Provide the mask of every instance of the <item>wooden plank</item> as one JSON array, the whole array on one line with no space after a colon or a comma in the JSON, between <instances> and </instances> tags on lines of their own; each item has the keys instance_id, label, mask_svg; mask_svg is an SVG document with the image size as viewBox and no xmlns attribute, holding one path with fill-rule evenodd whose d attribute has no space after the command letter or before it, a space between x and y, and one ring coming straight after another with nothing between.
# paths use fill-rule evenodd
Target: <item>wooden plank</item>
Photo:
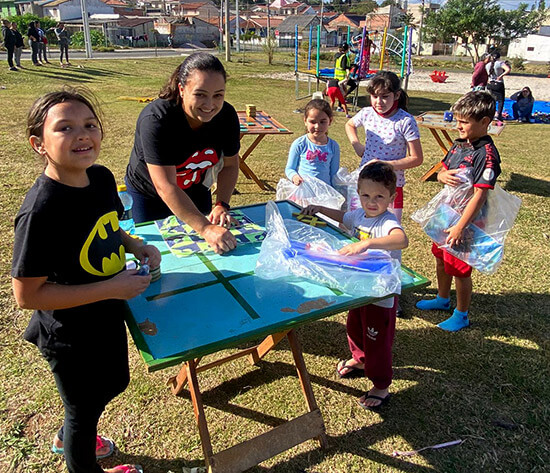
<instances>
[{"instance_id":1,"label":"wooden plank","mask_svg":"<svg viewBox=\"0 0 550 473\"><path fill-rule=\"evenodd\" d=\"M270 335L264 339L261 343L254 348L249 360L251 364L255 364L259 362L270 351L287 335L288 331L284 331Z\"/></svg>"},{"instance_id":2,"label":"wooden plank","mask_svg":"<svg viewBox=\"0 0 550 473\"><path fill-rule=\"evenodd\" d=\"M208 472L213 473L240 473L254 466L305 441L325 434L325 430L321 412L317 409L287 422L259 436L229 448L216 454L211 457Z\"/></svg>"}]
</instances>

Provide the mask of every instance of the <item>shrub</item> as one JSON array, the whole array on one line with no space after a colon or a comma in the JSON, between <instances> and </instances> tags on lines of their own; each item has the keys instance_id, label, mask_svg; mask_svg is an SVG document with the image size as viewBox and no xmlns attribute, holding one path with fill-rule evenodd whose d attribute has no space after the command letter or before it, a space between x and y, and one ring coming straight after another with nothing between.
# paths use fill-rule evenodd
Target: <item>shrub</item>
<instances>
[{"instance_id":1,"label":"shrub","mask_svg":"<svg viewBox=\"0 0 550 473\"><path fill-rule=\"evenodd\" d=\"M108 46L108 42L102 32L97 30L90 30L90 39L93 47L103 47ZM84 48L85 46L84 32L80 31L75 33L71 37L71 46L79 48Z\"/></svg>"},{"instance_id":2,"label":"shrub","mask_svg":"<svg viewBox=\"0 0 550 473\"><path fill-rule=\"evenodd\" d=\"M525 61L523 58L519 57L514 57L509 59L511 64L512 70L517 71L524 71L525 69L524 63Z\"/></svg>"}]
</instances>

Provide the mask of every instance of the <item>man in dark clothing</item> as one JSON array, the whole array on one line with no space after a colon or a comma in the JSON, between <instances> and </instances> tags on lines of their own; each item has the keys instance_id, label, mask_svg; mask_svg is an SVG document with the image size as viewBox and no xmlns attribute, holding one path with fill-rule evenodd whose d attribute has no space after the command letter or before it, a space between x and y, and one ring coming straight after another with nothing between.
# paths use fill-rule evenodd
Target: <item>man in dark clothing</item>
<instances>
[{"instance_id":1,"label":"man in dark clothing","mask_svg":"<svg viewBox=\"0 0 550 473\"><path fill-rule=\"evenodd\" d=\"M13 60L14 53L15 47L15 36L10 28L10 22L7 20L2 20L2 34L4 45L7 50L7 56L9 68L10 71L15 71L19 70L15 67Z\"/></svg>"}]
</instances>

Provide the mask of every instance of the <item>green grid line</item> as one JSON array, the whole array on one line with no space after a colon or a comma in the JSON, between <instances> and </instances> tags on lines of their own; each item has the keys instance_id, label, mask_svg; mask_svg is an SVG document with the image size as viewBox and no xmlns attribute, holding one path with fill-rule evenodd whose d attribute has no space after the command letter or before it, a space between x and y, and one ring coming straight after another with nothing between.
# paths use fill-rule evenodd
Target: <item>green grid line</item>
<instances>
[{"instance_id":1,"label":"green grid line","mask_svg":"<svg viewBox=\"0 0 550 473\"><path fill-rule=\"evenodd\" d=\"M233 297L241 306L248 314L252 319L259 319L260 316L250 305L238 292L223 275L215 266L213 262L210 261L206 255L202 254L196 254L199 258L224 287Z\"/></svg>"}]
</instances>

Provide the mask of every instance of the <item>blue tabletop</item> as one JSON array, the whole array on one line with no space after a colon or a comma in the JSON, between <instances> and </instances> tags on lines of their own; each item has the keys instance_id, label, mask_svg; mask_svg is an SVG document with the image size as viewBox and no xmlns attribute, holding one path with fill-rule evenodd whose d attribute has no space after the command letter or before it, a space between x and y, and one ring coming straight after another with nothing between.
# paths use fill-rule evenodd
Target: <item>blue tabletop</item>
<instances>
[{"instance_id":1,"label":"blue tabletop","mask_svg":"<svg viewBox=\"0 0 550 473\"><path fill-rule=\"evenodd\" d=\"M171 253L154 222L136 227L137 234L162 252L161 279L151 284L144 293L128 302L129 310L127 321L133 338L151 372L194 358L205 355L274 333L289 329L306 322L324 317L372 302L372 298L352 296L299 278L286 278L274 280L264 280L253 274L262 243L245 244L222 256L209 251L185 257L178 257ZM251 221L263 227L265 223L265 203L239 208ZM429 280L404 267L408 276L402 285L404 290L429 284ZM300 209L290 201L276 202L283 218L289 218ZM344 241L349 238L338 229L328 226L326 230Z\"/></svg>"}]
</instances>

